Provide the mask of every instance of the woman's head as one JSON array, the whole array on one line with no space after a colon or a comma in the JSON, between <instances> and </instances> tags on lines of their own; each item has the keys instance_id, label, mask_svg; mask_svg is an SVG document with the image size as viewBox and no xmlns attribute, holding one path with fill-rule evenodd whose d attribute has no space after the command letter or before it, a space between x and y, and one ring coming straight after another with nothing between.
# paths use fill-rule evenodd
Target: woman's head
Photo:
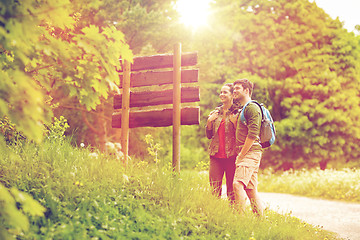
<instances>
[{"instance_id":1,"label":"woman's head","mask_svg":"<svg viewBox=\"0 0 360 240\"><path fill-rule=\"evenodd\" d=\"M233 84L231 83L227 83L222 86L221 91L219 96L222 103L224 104L228 103L232 104L233 96Z\"/></svg>"}]
</instances>

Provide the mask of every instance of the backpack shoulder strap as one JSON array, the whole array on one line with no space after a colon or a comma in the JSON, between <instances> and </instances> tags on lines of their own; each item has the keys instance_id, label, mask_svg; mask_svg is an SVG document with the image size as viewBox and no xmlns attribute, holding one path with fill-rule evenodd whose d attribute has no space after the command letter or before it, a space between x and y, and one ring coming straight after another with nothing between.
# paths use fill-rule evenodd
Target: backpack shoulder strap
<instances>
[{"instance_id":1,"label":"backpack shoulder strap","mask_svg":"<svg viewBox=\"0 0 360 240\"><path fill-rule=\"evenodd\" d=\"M262 119L264 119L264 115L261 104L260 105L257 101L253 100L251 100L245 104L242 109L240 114L240 118L241 122L245 125L247 125L245 116L244 111L247 105L252 102L258 105L260 109L262 115Z\"/></svg>"},{"instance_id":2,"label":"backpack shoulder strap","mask_svg":"<svg viewBox=\"0 0 360 240\"><path fill-rule=\"evenodd\" d=\"M264 119L265 118L263 110L263 106L262 102L261 104L254 100L251 100L251 102L256 103L259 107L261 111L262 119Z\"/></svg>"}]
</instances>

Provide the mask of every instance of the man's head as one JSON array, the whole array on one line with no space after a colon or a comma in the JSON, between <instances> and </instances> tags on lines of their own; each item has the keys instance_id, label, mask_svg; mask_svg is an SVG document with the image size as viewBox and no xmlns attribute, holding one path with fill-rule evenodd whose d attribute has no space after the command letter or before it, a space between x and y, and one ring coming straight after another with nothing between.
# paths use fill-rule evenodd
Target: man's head
<instances>
[{"instance_id":1,"label":"man's head","mask_svg":"<svg viewBox=\"0 0 360 240\"><path fill-rule=\"evenodd\" d=\"M237 79L239 80L235 80L233 84L234 85L234 89L233 93L234 95L234 99L241 101L244 99L251 98L254 84L247 79Z\"/></svg>"}]
</instances>

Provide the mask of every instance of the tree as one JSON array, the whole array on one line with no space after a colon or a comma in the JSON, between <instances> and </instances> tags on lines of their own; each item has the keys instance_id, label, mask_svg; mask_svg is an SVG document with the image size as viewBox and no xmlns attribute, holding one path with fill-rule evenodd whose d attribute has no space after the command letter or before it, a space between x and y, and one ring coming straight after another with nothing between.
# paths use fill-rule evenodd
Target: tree
<instances>
[{"instance_id":1,"label":"tree","mask_svg":"<svg viewBox=\"0 0 360 240\"><path fill-rule=\"evenodd\" d=\"M0 116L7 116L31 139L41 139L42 133L42 123L48 122L52 114L51 108L44 101L55 103L51 97L56 91L60 91L74 98L88 110L93 109L104 99L108 98L110 90L116 90L119 79L115 67L120 68L118 59L120 57L131 60L132 54L125 42L124 35L113 26L105 25L81 24L81 14L75 6L81 5L82 1L63 1L53 0L42 2L29 0L24 2L12 1L4 1L0 3L1 14L0 35L1 43L0 47L2 60L0 73L2 81L0 87ZM92 1L87 5L87 9L94 9L99 5L99 1Z\"/></svg>"},{"instance_id":2,"label":"tree","mask_svg":"<svg viewBox=\"0 0 360 240\"><path fill-rule=\"evenodd\" d=\"M177 41L177 37L173 34L175 24L171 17L175 14L170 1L127 1L112 1L100 2L95 8L89 8L91 1L85 3L78 6L81 17L78 24L85 25L98 25L96 26L110 25L124 33L124 39L129 45L134 54L141 55L149 55L159 53L164 53L172 50L173 43ZM108 99L102 98L101 102L96 109L88 111L78 104L73 99L65 97L67 94L62 91L57 91L57 95L56 99L61 101L55 111L56 115L65 115L69 120L71 127L70 131L76 132L74 136L78 142L85 142L94 146L104 146L106 141L119 141L119 133L118 129L112 129L111 124L111 115L113 111L113 106L112 96L117 92L110 92ZM145 136L149 129L132 129L130 133L130 154L146 152L145 144L141 136Z\"/></svg>"},{"instance_id":3,"label":"tree","mask_svg":"<svg viewBox=\"0 0 360 240\"><path fill-rule=\"evenodd\" d=\"M358 38L344 29L339 21L331 19L327 14L314 3L303 0L258 1L252 0L242 2L225 0L216 2L217 13L214 18L214 29L221 29L221 36L218 31L213 34L221 45L217 44L215 50L224 59L220 61L224 67L218 74L234 79L246 75L253 80L260 91L254 93L254 98L263 100L268 103L276 122L278 137L276 144L271 150L266 153L264 163L284 168L318 164L325 168L327 162L345 159L349 161L356 161L360 153L359 148L360 132L356 126L360 109L359 100L360 73L359 62L359 50ZM267 94L264 99L263 92L265 86Z\"/></svg>"}]
</instances>

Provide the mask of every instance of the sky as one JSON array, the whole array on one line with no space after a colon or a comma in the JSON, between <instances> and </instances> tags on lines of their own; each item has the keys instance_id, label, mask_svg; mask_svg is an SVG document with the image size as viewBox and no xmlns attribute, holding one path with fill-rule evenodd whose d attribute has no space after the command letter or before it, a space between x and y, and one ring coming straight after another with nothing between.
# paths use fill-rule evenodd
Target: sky
<instances>
[{"instance_id":1,"label":"sky","mask_svg":"<svg viewBox=\"0 0 360 240\"><path fill-rule=\"evenodd\" d=\"M348 29L350 31L354 31L355 33L357 32L355 29L355 25L360 25L360 0L309 0L312 1L310 2L315 1L318 7L322 8L328 14L333 18L336 19L338 16L340 21L344 23L344 28Z\"/></svg>"}]
</instances>

